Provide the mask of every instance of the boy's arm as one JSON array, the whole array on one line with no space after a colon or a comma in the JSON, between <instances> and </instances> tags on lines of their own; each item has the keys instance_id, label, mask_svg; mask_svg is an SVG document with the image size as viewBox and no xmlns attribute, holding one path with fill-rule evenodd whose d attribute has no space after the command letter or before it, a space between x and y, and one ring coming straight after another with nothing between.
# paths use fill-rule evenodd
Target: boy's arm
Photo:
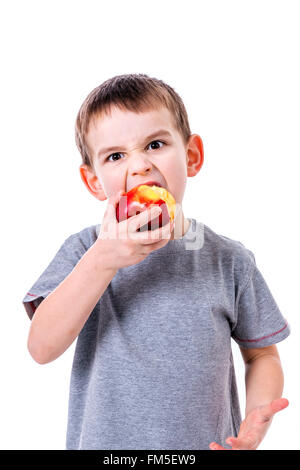
<instances>
[{"instance_id":1,"label":"boy's arm","mask_svg":"<svg viewBox=\"0 0 300 470\"><path fill-rule=\"evenodd\" d=\"M82 257L67 277L40 303L33 316L28 338L28 349L33 358L41 365L52 361L61 355L71 344L80 332L92 311L116 273L118 269L136 264L142 261L152 252L163 247L168 243L173 227L173 223L170 218L169 223L152 231L137 233L137 229L144 226L161 213L161 208L155 206L141 212L119 223L116 218L116 208L124 191L120 190L109 198L107 208L102 221L100 233L97 240Z\"/></svg>"},{"instance_id":2,"label":"boy's arm","mask_svg":"<svg viewBox=\"0 0 300 470\"><path fill-rule=\"evenodd\" d=\"M263 439L272 421L274 414L288 406L288 400L281 398L284 380L279 355L275 344L267 347L246 349L240 348L245 363L246 371L245 377L246 389L246 409L245 418L241 424L238 436L236 437L231 436L226 439L227 443L232 446L232 450L255 450L259 445ZM217 443L214 442L209 445L212 450L226 450Z\"/></svg>"},{"instance_id":3,"label":"boy's arm","mask_svg":"<svg viewBox=\"0 0 300 470\"><path fill-rule=\"evenodd\" d=\"M243 357L245 365L246 402L246 406L245 417L255 408L262 405L268 404L273 400L281 397L283 390L284 378L279 355L277 349L276 344L261 348L253 348L245 349L240 347L241 353Z\"/></svg>"},{"instance_id":4,"label":"boy's arm","mask_svg":"<svg viewBox=\"0 0 300 470\"><path fill-rule=\"evenodd\" d=\"M107 266L107 252L104 241L92 245L79 261L68 276L43 300L36 310L32 319L27 344L29 352L36 362L43 364L53 361L58 357L69 347L80 332L96 304L99 300L117 271Z\"/></svg>"}]
</instances>

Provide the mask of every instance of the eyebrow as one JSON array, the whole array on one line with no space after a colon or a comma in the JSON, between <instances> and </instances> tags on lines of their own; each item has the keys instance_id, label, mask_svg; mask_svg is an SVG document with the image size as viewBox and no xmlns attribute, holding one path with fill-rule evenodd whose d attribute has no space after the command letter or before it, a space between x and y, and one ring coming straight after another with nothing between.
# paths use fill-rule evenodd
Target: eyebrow
<instances>
[{"instance_id":1,"label":"eyebrow","mask_svg":"<svg viewBox=\"0 0 300 470\"><path fill-rule=\"evenodd\" d=\"M165 135L171 136L171 134L168 130L164 129L160 129L151 134L146 137L145 136L144 142L145 142L158 136ZM98 157L109 152L115 151L121 149L122 147L122 145L118 146L116 146L104 148L99 150L97 154Z\"/></svg>"}]
</instances>

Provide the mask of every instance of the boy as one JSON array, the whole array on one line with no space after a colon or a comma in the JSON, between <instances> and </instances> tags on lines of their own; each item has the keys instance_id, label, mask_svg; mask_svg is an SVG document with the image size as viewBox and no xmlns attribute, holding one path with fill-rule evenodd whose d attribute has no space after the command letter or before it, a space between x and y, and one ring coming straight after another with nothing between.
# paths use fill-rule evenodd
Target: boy
<instances>
[{"instance_id":1,"label":"boy","mask_svg":"<svg viewBox=\"0 0 300 470\"><path fill-rule=\"evenodd\" d=\"M101 224L88 227L66 239L49 265L24 298L23 303L32 322L28 338L28 349L34 359L42 364L52 361L62 354L77 337L77 341L71 377L66 449L256 449L266 433L274 414L288 405L288 401L282 398L283 376L279 357L275 344L289 336L290 330L255 262L254 254L239 242L217 234L207 226L184 216L182 205L187 176L195 176L203 165L203 144L199 135L191 133L184 104L176 92L164 82L143 74L114 76L92 91L81 106L76 121L76 142L83 160L80 170L81 178L91 194L101 201L108 199L107 208ZM175 221L151 232L137 230L158 215L148 210L119 223L116 219L116 207L123 194L138 185L153 180L168 190L177 201ZM246 417L241 419L231 346L232 337L240 347L246 369Z\"/></svg>"}]
</instances>

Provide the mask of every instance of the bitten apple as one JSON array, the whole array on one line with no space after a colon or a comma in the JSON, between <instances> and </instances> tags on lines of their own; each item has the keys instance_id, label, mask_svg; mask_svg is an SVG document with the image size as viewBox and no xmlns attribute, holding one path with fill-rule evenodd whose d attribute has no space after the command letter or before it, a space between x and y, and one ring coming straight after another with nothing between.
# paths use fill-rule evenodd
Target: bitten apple
<instances>
[{"instance_id":1,"label":"bitten apple","mask_svg":"<svg viewBox=\"0 0 300 470\"><path fill-rule=\"evenodd\" d=\"M171 218L173 222L175 215L176 201L172 195L165 188L154 185L150 186L144 184L140 184L129 191L122 196L120 202L117 206L116 211L116 217L119 223L120 222L140 213L141 212L148 209L150 206L157 205L161 207L162 211L160 215L150 221L145 225L139 229L139 231L150 230L154 230L167 224Z\"/></svg>"}]
</instances>

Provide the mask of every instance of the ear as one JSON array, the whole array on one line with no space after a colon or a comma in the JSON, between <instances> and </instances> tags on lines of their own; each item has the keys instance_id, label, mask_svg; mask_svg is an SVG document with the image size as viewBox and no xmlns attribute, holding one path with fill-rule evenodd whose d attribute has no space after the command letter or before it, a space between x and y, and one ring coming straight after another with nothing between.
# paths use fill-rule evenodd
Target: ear
<instances>
[{"instance_id":1,"label":"ear","mask_svg":"<svg viewBox=\"0 0 300 470\"><path fill-rule=\"evenodd\" d=\"M191 177L196 175L200 170L203 164L204 160L204 151L203 144L202 140L200 136L196 134L192 134L189 139L187 147L187 155L186 159L187 167L187 176Z\"/></svg>"},{"instance_id":2,"label":"ear","mask_svg":"<svg viewBox=\"0 0 300 470\"><path fill-rule=\"evenodd\" d=\"M101 184L100 183L98 178L91 167L85 164L81 164L79 168L81 178L88 190L93 196L99 200L103 201L107 199L107 197Z\"/></svg>"}]
</instances>

